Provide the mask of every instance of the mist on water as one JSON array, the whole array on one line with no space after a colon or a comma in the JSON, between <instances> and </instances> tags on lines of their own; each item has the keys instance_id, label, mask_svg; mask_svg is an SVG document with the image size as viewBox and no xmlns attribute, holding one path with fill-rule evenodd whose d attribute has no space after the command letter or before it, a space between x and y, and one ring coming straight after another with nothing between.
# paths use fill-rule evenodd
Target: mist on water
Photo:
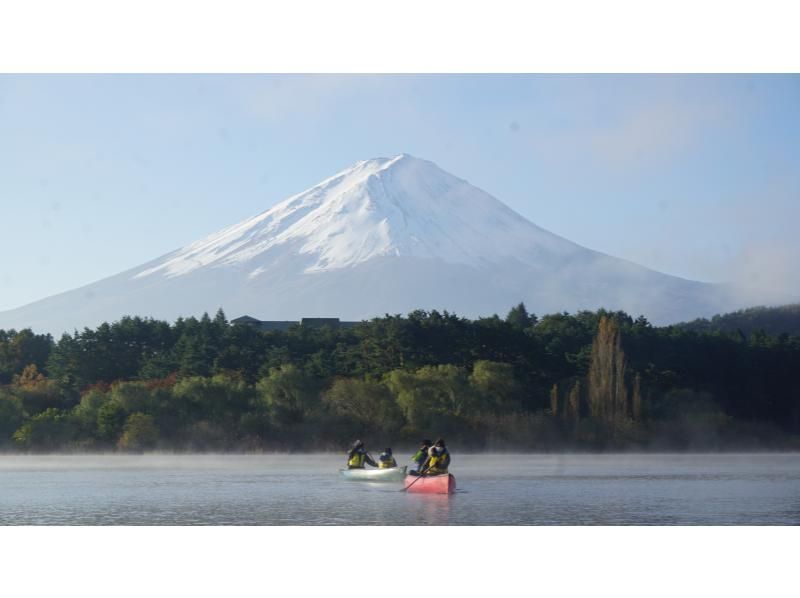
<instances>
[{"instance_id":1,"label":"mist on water","mask_svg":"<svg viewBox=\"0 0 800 598\"><path fill-rule=\"evenodd\" d=\"M457 491L451 495L405 494L402 483L353 482L343 479L337 471L344 466L344 456L330 453L237 455L177 455L169 454L0 456L0 480L4 487L0 502L0 525L354 525L800 525L800 453L725 454L463 454L455 452L450 470L457 480ZM400 465L407 464L407 456L397 454Z\"/></svg>"}]
</instances>

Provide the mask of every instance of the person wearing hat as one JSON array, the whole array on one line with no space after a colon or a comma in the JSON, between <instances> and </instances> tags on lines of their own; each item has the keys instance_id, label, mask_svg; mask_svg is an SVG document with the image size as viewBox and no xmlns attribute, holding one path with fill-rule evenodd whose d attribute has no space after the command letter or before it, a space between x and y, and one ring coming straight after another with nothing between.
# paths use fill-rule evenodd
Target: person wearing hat
<instances>
[{"instance_id":1,"label":"person wearing hat","mask_svg":"<svg viewBox=\"0 0 800 598\"><path fill-rule=\"evenodd\" d=\"M386 468L397 468L397 462L393 456L391 448L386 448L383 453L379 457L378 461L379 465L379 468L385 469Z\"/></svg>"},{"instance_id":2,"label":"person wearing hat","mask_svg":"<svg viewBox=\"0 0 800 598\"><path fill-rule=\"evenodd\" d=\"M431 440L425 439L421 441L420 449L410 458L417 464L417 470L413 470L410 472L412 475L417 474L422 471L422 467L428 457L428 453L429 449L433 444Z\"/></svg>"},{"instance_id":3,"label":"person wearing hat","mask_svg":"<svg viewBox=\"0 0 800 598\"><path fill-rule=\"evenodd\" d=\"M428 449L428 456L422 467L426 474L431 475L440 475L448 473L448 469L451 459L449 452L446 447L444 439L440 438Z\"/></svg>"},{"instance_id":4,"label":"person wearing hat","mask_svg":"<svg viewBox=\"0 0 800 598\"><path fill-rule=\"evenodd\" d=\"M347 469L365 469L365 463L377 468L378 465L372 458L366 450L364 444L361 440L356 440L352 447L348 452L347 457Z\"/></svg>"}]
</instances>

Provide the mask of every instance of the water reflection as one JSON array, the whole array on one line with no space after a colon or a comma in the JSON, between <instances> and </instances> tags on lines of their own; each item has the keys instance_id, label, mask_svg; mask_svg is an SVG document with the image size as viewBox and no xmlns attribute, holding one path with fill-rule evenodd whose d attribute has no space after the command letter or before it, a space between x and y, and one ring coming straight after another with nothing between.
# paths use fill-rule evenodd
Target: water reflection
<instances>
[{"instance_id":1,"label":"water reflection","mask_svg":"<svg viewBox=\"0 0 800 598\"><path fill-rule=\"evenodd\" d=\"M416 524L423 525L450 525L450 512L452 503L455 499L455 495L439 494L424 494L406 493L409 508L416 512Z\"/></svg>"}]
</instances>

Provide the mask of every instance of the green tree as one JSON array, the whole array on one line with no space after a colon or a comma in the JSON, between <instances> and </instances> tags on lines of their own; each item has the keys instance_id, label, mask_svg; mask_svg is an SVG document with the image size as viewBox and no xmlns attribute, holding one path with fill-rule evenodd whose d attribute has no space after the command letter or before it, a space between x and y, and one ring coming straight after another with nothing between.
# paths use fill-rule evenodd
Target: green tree
<instances>
[{"instance_id":1,"label":"green tree","mask_svg":"<svg viewBox=\"0 0 800 598\"><path fill-rule=\"evenodd\" d=\"M71 441L75 438L77 428L69 413L55 408L50 408L27 420L13 435L14 442L25 449L50 451L64 448Z\"/></svg>"},{"instance_id":2,"label":"green tree","mask_svg":"<svg viewBox=\"0 0 800 598\"><path fill-rule=\"evenodd\" d=\"M250 406L255 394L252 388L239 378L223 375L217 375L209 378L196 376L182 379L177 382L172 389L172 395L179 407L182 419L187 422L192 421L215 421L220 425L229 427L235 424L241 414Z\"/></svg>"},{"instance_id":3,"label":"green tree","mask_svg":"<svg viewBox=\"0 0 800 598\"><path fill-rule=\"evenodd\" d=\"M49 335L37 335L30 329L24 329L18 332L13 330L9 331L0 330L0 384L9 383L15 375L19 375L26 366L33 365L40 371L44 369L53 347L53 338Z\"/></svg>"},{"instance_id":4,"label":"green tree","mask_svg":"<svg viewBox=\"0 0 800 598\"><path fill-rule=\"evenodd\" d=\"M209 376L213 373L215 361L224 345L224 341L227 325L223 323L224 315L212 321L206 312L200 320L189 318L181 321L176 331L179 335L174 347L175 360L179 367L179 373L184 376Z\"/></svg>"},{"instance_id":5,"label":"green tree","mask_svg":"<svg viewBox=\"0 0 800 598\"><path fill-rule=\"evenodd\" d=\"M97 437L98 429L98 415L100 408L109 401L109 394L98 388L92 388L83 394L78 405L74 407L72 413L82 435L85 439L93 439Z\"/></svg>"},{"instance_id":6,"label":"green tree","mask_svg":"<svg viewBox=\"0 0 800 598\"><path fill-rule=\"evenodd\" d=\"M136 381L130 382L119 382L112 385L110 399L121 406L124 411L128 413L141 412L150 412L153 408L153 394L147 383Z\"/></svg>"},{"instance_id":7,"label":"green tree","mask_svg":"<svg viewBox=\"0 0 800 598\"><path fill-rule=\"evenodd\" d=\"M0 447L5 447L11 442L13 433L19 428L23 421L24 417L24 412L22 403L19 398L1 387L0 388Z\"/></svg>"},{"instance_id":8,"label":"green tree","mask_svg":"<svg viewBox=\"0 0 800 598\"><path fill-rule=\"evenodd\" d=\"M763 447L786 446L800 436L800 337L791 334L798 309L748 311L695 324L655 327L644 317L603 310L544 315L539 321L520 303L506 315L469 320L447 312L416 310L406 316L392 315L342 328L294 326L287 331L265 332L228 323L223 312L169 323L132 317L61 337L58 342L30 331L0 331L0 444L20 430L18 446L40 446L55 446L45 432L76 428L75 437L65 444L77 448L116 447L131 413L150 415L164 447L205 449L285 447L301 438L306 447L331 448L353 434L382 427L381 436L393 437L399 421L405 423L396 436L440 433L474 446L557 447L565 438L587 448L642 446L644 434L666 448L688 446L692 436L716 437L718 447L738 439ZM675 398L713 396L714 407L698 407L709 402ZM556 384L558 391L549 402L549 391Z\"/></svg>"},{"instance_id":9,"label":"green tree","mask_svg":"<svg viewBox=\"0 0 800 598\"><path fill-rule=\"evenodd\" d=\"M99 407L97 414L97 436L102 440L111 443L116 443L122 431L127 414L122 406L118 402L109 401Z\"/></svg>"},{"instance_id":10,"label":"green tree","mask_svg":"<svg viewBox=\"0 0 800 598\"><path fill-rule=\"evenodd\" d=\"M320 385L318 380L310 376L294 365L287 364L279 367L270 369L268 375L257 383L256 389L259 401L266 406L269 412L271 421L278 426L296 424L302 422L306 416L318 406L320 394Z\"/></svg>"},{"instance_id":11,"label":"green tree","mask_svg":"<svg viewBox=\"0 0 800 598\"><path fill-rule=\"evenodd\" d=\"M506 322L515 329L520 330L524 330L532 326L536 321L535 316L531 316L528 312L523 302L520 302L519 304L510 309L506 317Z\"/></svg>"},{"instance_id":12,"label":"green tree","mask_svg":"<svg viewBox=\"0 0 800 598\"><path fill-rule=\"evenodd\" d=\"M484 360L474 362L472 372L469 377L469 384L476 394L477 402L481 409L495 413L507 413L516 411L520 408L523 391L516 379L513 366L506 363L501 363Z\"/></svg>"},{"instance_id":13,"label":"green tree","mask_svg":"<svg viewBox=\"0 0 800 598\"><path fill-rule=\"evenodd\" d=\"M403 417L389 390L384 384L366 380L338 378L324 395L324 402L330 410L338 415L349 419L358 423L360 428L357 432L362 436L379 433L390 436L397 432L403 424Z\"/></svg>"},{"instance_id":14,"label":"green tree","mask_svg":"<svg viewBox=\"0 0 800 598\"><path fill-rule=\"evenodd\" d=\"M396 370L389 373L384 379L387 386L391 390L407 421L414 429L441 427L447 418L460 418L474 412L478 404L478 399L469 384L468 377L464 369L451 365L424 366L412 372Z\"/></svg>"}]
</instances>

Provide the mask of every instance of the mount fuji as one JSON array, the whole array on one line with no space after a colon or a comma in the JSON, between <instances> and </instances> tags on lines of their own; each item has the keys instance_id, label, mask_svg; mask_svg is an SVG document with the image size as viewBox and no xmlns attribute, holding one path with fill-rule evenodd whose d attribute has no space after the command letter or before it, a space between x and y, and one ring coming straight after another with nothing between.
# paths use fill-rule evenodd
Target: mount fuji
<instances>
[{"instance_id":1,"label":"mount fuji","mask_svg":"<svg viewBox=\"0 0 800 598\"><path fill-rule=\"evenodd\" d=\"M484 191L444 171L431 162L406 155L362 161L258 215L124 273L0 314L0 328L32 327L35 331L57 333L135 315L169 320L214 311L221 306L232 318L244 314L267 320L298 320L302 317L338 317L345 320L358 320L391 313L404 313L418 308L446 310L468 317L502 314L519 301L538 314L604 307L647 316L652 322L663 323L711 315L721 310L723 295L719 286L677 278L579 246L533 224Z\"/></svg>"}]
</instances>

